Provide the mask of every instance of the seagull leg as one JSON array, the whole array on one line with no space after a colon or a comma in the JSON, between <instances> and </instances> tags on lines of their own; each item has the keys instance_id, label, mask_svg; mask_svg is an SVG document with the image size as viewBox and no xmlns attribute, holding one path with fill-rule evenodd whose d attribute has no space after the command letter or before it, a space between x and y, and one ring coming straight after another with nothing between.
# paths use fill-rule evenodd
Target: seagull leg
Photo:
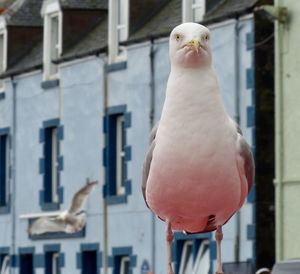
<instances>
[{"instance_id":1,"label":"seagull leg","mask_svg":"<svg viewBox=\"0 0 300 274\"><path fill-rule=\"evenodd\" d=\"M215 237L217 245L217 269L215 274L224 274L222 269L221 254L221 242L223 238L222 226L218 226L216 231L215 233Z\"/></svg>"},{"instance_id":2,"label":"seagull leg","mask_svg":"<svg viewBox=\"0 0 300 274\"><path fill-rule=\"evenodd\" d=\"M172 269L172 249L173 233L171 228L171 224L168 220L167 223L166 237L168 250L168 274L174 274L173 270Z\"/></svg>"}]
</instances>

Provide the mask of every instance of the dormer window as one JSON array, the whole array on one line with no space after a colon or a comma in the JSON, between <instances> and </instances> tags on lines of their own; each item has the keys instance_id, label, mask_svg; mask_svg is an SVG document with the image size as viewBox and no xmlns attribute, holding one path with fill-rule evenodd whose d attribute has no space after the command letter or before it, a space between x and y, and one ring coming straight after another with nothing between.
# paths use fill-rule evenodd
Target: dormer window
<instances>
[{"instance_id":1,"label":"dormer window","mask_svg":"<svg viewBox=\"0 0 300 274\"><path fill-rule=\"evenodd\" d=\"M203 19L205 13L205 9L206 9L205 5L206 0L183 0L182 5L182 12L183 10L182 18L183 22L201 22Z\"/></svg>"},{"instance_id":2,"label":"dormer window","mask_svg":"<svg viewBox=\"0 0 300 274\"><path fill-rule=\"evenodd\" d=\"M1 75L4 71L5 72L7 65L7 30L5 24L5 20L3 17L0 21L0 73ZM3 92L4 90L4 83L1 79L0 84L0 92Z\"/></svg>"},{"instance_id":3,"label":"dormer window","mask_svg":"<svg viewBox=\"0 0 300 274\"><path fill-rule=\"evenodd\" d=\"M109 3L109 60L109 64L113 63L126 60L126 53L124 47L120 46L119 43L126 40L128 37L128 19L129 9L128 0L110 0Z\"/></svg>"},{"instance_id":4,"label":"dormer window","mask_svg":"<svg viewBox=\"0 0 300 274\"><path fill-rule=\"evenodd\" d=\"M58 70L57 65L52 62L59 58L62 52L62 13L58 1L50 1L48 0L43 3L42 13L44 17L44 53L43 57L44 69L44 80L53 80L58 78Z\"/></svg>"}]
</instances>

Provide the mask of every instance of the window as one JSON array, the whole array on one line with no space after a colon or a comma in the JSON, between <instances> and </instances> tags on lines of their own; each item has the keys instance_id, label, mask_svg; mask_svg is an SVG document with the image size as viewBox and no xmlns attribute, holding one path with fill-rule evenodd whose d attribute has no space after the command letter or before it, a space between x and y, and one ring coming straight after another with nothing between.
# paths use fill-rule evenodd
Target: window
<instances>
[{"instance_id":1,"label":"window","mask_svg":"<svg viewBox=\"0 0 300 274\"><path fill-rule=\"evenodd\" d=\"M0 274L9 274L9 255L7 254L0 254Z\"/></svg>"},{"instance_id":2,"label":"window","mask_svg":"<svg viewBox=\"0 0 300 274\"><path fill-rule=\"evenodd\" d=\"M116 183L117 187L116 192L117 195L121 195L125 194L124 181L124 158L125 154L124 149L124 115L116 115L115 119L116 133L116 141L115 139L116 145L116 156L115 154L116 160Z\"/></svg>"},{"instance_id":3,"label":"window","mask_svg":"<svg viewBox=\"0 0 300 274\"><path fill-rule=\"evenodd\" d=\"M97 252L95 251L83 251L82 254L82 274L97 274Z\"/></svg>"},{"instance_id":4,"label":"window","mask_svg":"<svg viewBox=\"0 0 300 274\"><path fill-rule=\"evenodd\" d=\"M59 274L59 253L57 252L46 252L45 255L45 263L46 265L45 270L45 274Z\"/></svg>"},{"instance_id":5,"label":"window","mask_svg":"<svg viewBox=\"0 0 300 274\"><path fill-rule=\"evenodd\" d=\"M125 137L124 124L124 114L113 114L109 115L108 122L109 129L108 134L109 134L108 138L109 162L108 176L110 179L110 195L125 195L124 179L125 171L124 173L125 155L124 148L125 146L124 141Z\"/></svg>"},{"instance_id":6,"label":"window","mask_svg":"<svg viewBox=\"0 0 300 274\"><path fill-rule=\"evenodd\" d=\"M62 50L62 13L60 10L59 4L55 2L51 3L51 1L45 1L43 6L42 11L44 18L44 54L43 58L44 68L44 80L54 80L58 78L58 69L57 65L53 63L53 59L54 60L58 59L61 54Z\"/></svg>"},{"instance_id":7,"label":"window","mask_svg":"<svg viewBox=\"0 0 300 274\"><path fill-rule=\"evenodd\" d=\"M20 254L20 274L32 274L34 273L33 268L33 254L27 253L23 253L25 254Z\"/></svg>"},{"instance_id":8,"label":"window","mask_svg":"<svg viewBox=\"0 0 300 274\"><path fill-rule=\"evenodd\" d=\"M126 59L126 55L125 48L119 45L120 42L125 41L128 37L128 24L129 18L128 20L129 7L128 0L109 0L109 40L109 64L114 63L119 61L123 61Z\"/></svg>"},{"instance_id":9,"label":"window","mask_svg":"<svg viewBox=\"0 0 300 274\"><path fill-rule=\"evenodd\" d=\"M120 273L118 274L128 274L130 273L129 268L130 270L130 260L129 256L124 256L120 257Z\"/></svg>"},{"instance_id":10,"label":"window","mask_svg":"<svg viewBox=\"0 0 300 274\"><path fill-rule=\"evenodd\" d=\"M45 158L45 183L44 187L45 191L45 203L58 203L58 196L57 192L58 188L58 182L57 178L58 174L58 168L57 170L58 164L57 160L58 152L58 144L57 131L57 127L49 127L45 129L45 144L44 148Z\"/></svg>"},{"instance_id":11,"label":"window","mask_svg":"<svg viewBox=\"0 0 300 274\"><path fill-rule=\"evenodd\" d=\"M127 131L131 126L131 113L126 111L126 105L120 105L118 106L114 106L107 108L105 117L104 118L104 125L103 129L105 134L105 145L103 153L103 163L105 167L105 181L103 193L108 204L112 204L127 203L127 195L131 194L131 181L129 180L127 171L128 163L131 159L131 147L127 143Z\"/></svg>"},{"instance_id":12,"label":"window","mask_svg":"<svg viewBox=\"0 0 300 274\"><path fill-rule=\"evenodd\" d=\"M9 202L9 173L9 151L8 138L8 134L4 134L0 135L0 207L4 207L8 206Z\"/></svg>"},{"instance_id":13,"label":"window","mask_svg":"<svg viewBox=\"0 0 300 274\"><path fill-rule=\"evenodd\" d=\"M180 267L179 274L187 274L192 273L193 265L193 258L192 245L192 241L186 241L184 244L182 254L180 263Z\"/></svg>"},{"instance_id":14,"label":"window","mask_svg":"<svg viewBox=\"0 0 300 274\"><path fill-rule=\"evenodd\" d=\"M136 267L137 257L136 255L133 255L133 251L132 247L128 246L129 247L122 247L112 248L112 256L109 257L109 261L108 265L113 268L112 274L128 274L133 273L134 268Z\"/></svg>"},{"instance_id":15,"label":"window","mask_svg":"<svg viewBox=\"0 0 300 274\"><path fill-rule=\"evenodd\" d=\"M64 127L60 123L60 119L52 119L43 122L43 126L40 130L39 135L40 143L43 143L42 150L43 154L39 162L39 170L43 180L42 189L40 192L40 204L42 209L48 211L55 210L59 210L60 205L63 201L63 188L60 184L60 175L63 168L63 157L60 153L60 148L64 133Z\"/></svg>"},{"instance_id":16,"label":"window","mask_svg":"<svg viewBox=\"0 0 300 274\"><path fill-rule=\"evenodd\" d=\"M208 240L193 239L189 236L184 236L190 239L188 240L177 240L176 246L177 246L176 250L177 254L177 261L178 263L176 269L178 274L209 274L210 268L209 244Z\"/></svg>"},{"instance_id":17,"label":"window","mask_svg":"<svg viewBox=\"0 0 300 274\"><path fill-rule=\"evenodd\" d=\"M195 22L199 22L203 20L203 15L204 17L206 6L205 8L206 0L183 0L183 5L182 9L183 13L182 18L183 16L183 22L191 22L189 21Z\"/></svg>"},{"instance_id":18,"label":"window","mask_svg":"<svg viewBox=\"0 0 300 274\"><path fill-rule=\"evenodd\" d=\"M102 254L103 253L99 252L99 247L100 248L98 243L84 243L86 244L81 244L80 251L77 255L77 268L80 269L80 273L83 274L98 274L100 273L100 269L102 265Z\"/></svg>"}]
</instances>

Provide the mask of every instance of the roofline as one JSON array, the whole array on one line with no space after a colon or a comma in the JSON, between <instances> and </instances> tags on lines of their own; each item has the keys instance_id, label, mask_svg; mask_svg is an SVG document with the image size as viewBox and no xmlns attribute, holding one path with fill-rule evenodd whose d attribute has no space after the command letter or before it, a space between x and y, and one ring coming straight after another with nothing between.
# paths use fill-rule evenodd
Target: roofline
<instances>
[{"instance_id":1,"label":"roofline","mask_svg":"<svg viewBox=\"0 0 300 274\"><path fill-rule=\"evenodd\" d=\"M37 64L39 65L34 65L24 69L16 69L6 72L4 72L4 73L0 75L0 79L4 79L9 77L13 77L21 74L31 72L35 70L39 70L43 68L42 64Z\"/></svg>"},{"instance_id":2,"label":"roofline","mask_svg":"<svg viewBox=\"0 0 300 274\"><path fill-rule=\"evenodd\" d=\"M75 59L78 59L83 58L89 56L96 55L96 56L102 53L107 52L107 46L103 47L91 50L87 52L76 54L66 57L64 57L54 60L53 61L54 64L59 64L65 62L71 61Z\"/></svg>"},{"instance_id":3,"label":"roofline","mask_svg":"<svg viewBox=\"0 0 300 274\"><path fill-rule=\"evenodd\" d=\"M207 19L200 22L201 24L208 25L221 22L230 19L236 19L247 14L253 13L253 12L255 5L252 6L247 8L243 10L239 11L232 12L225 15L220 16ZM136 43L140 43L149 40L153 40L165 37L167 37L170 35L170 31L162 33L159 34L146 36L126 41L119 43L122 45L126 46L131 45Z\"/></svg>"},{"instance_id":4,"label":"roofline","mask_svg":"<svg viewBox=\"0 0 300 274\"><path fill-rule=\"evenodd\" d=\"M255 5L255 4L243 10L239 11L232 12L218 17L211 18L201 21L201 24L209 25L214 23L218 23L230 19L236 19L246 14L253 13ZM86 52L72 55L68 57L63 57L53 61L53 63L58 64L65 62L71 61L89 56L96 55L107 52L108 48L107 46L103 47ZM144 42L148 40L152 41L161 38L168 37L170 32L169 31L155 35L151 35L131 40L120 43L122 45L126 46L139 43ZM21 69L1 74L0 79L4 79L5 78L15 76L24 73L30 72L34 70L42 69L43 65L39 64L40 65L36 65L23 69Z\"/></svg>"}]
</instances>

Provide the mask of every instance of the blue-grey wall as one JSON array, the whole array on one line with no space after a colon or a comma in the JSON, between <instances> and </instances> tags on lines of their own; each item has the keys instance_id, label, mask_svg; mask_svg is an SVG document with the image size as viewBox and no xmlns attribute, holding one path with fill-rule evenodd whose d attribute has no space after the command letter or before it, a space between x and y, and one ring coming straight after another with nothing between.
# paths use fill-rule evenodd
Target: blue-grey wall
<instances>
[{"instance_id":1,"label":"blue-grey wall","mask_svg":"<svg viewBox=\"0 0 300 274\"><path fill-rule=\"evenodd\" d=\"M59 243L64 254L65 266L61 273L80 273L76 254L80 252L82 243L90 244L97 243L103 255L105 240L108 242L108 256L112 257L120 248L131 247L133 274L141 273L142 264L146 259L152 270L152 241L155 240L155 273L160 274L167 272L165 234L165 224L159 220L155 220L155 239L152 238L152 217L143 200L140 188L143 161L148 145L148 135L150 131L151 82L150 41L128 47L126 67L122 69L106 72L105 57L89 57L60 65L59 76L60 86L45 90L41 88L42 72L38 71L16 78L17 101L16 192L16 247L35 247L35 254L43 254L44 245ZM26 231L29 221L18 218L20 214L41 212L39 194L43 184L43 177L39 169L39 161L43 156L43 147L39 139L39 133L44 121L58 117L63 128L63 138L60 142L60 153L63 157L63 168L60 174L60 184L63 188L63 202L60 209L67 208L75 191L84 184L87 177L96 180L100 183L90 197L87 204L88 220L84 237L69 239L56 239L30 240ZM251 68L253 68L253 51L247 42L254 31L252 17L238 22L232 20L221 24L210 26L212 33L213 62L219 78L222 96L226 109L232 117L236 117L239 109L241 126L249 143L253 145L253 126L249 121L253 114L249 108L255 104L252 96L254 91L251 85ZM131 183L131 193L128 194L126 203L107 205L108 219L108 238L104 240L103 196L102 189L105 179L102 153L105 146L105 140L103 130L103 121L105 107L126 105L126 112L131 113L131 126L126 129L126 144L131 147L131 158L127 163L127 178ZM170 67L168 58L168 39L154 40L154 83L155 97L154 122L159 120L164 98L166 83ZM240 260L245 261L254 259L254 241L250 235L253 230L253 204L248 201L241 211L240 232L241 230ZM237 231L237 218L233 217L224 228L223 258L225 263L234 261L234 243ZM0 101L0 127L12 127L12 86L11 79L6 80L6 98ZM11 238L11 214L0 215L0 247L10 247L12 243ZM238 108L236 104L236 91L237 85L239 97ZM43 273L43 267L37 267L36 274ZM109 271L111 272L113 263L109 263ZM105 100L105 87L107 92L107 100ZM210 246L214 247L213 237Z\"/></svg>"}]
</instances>

